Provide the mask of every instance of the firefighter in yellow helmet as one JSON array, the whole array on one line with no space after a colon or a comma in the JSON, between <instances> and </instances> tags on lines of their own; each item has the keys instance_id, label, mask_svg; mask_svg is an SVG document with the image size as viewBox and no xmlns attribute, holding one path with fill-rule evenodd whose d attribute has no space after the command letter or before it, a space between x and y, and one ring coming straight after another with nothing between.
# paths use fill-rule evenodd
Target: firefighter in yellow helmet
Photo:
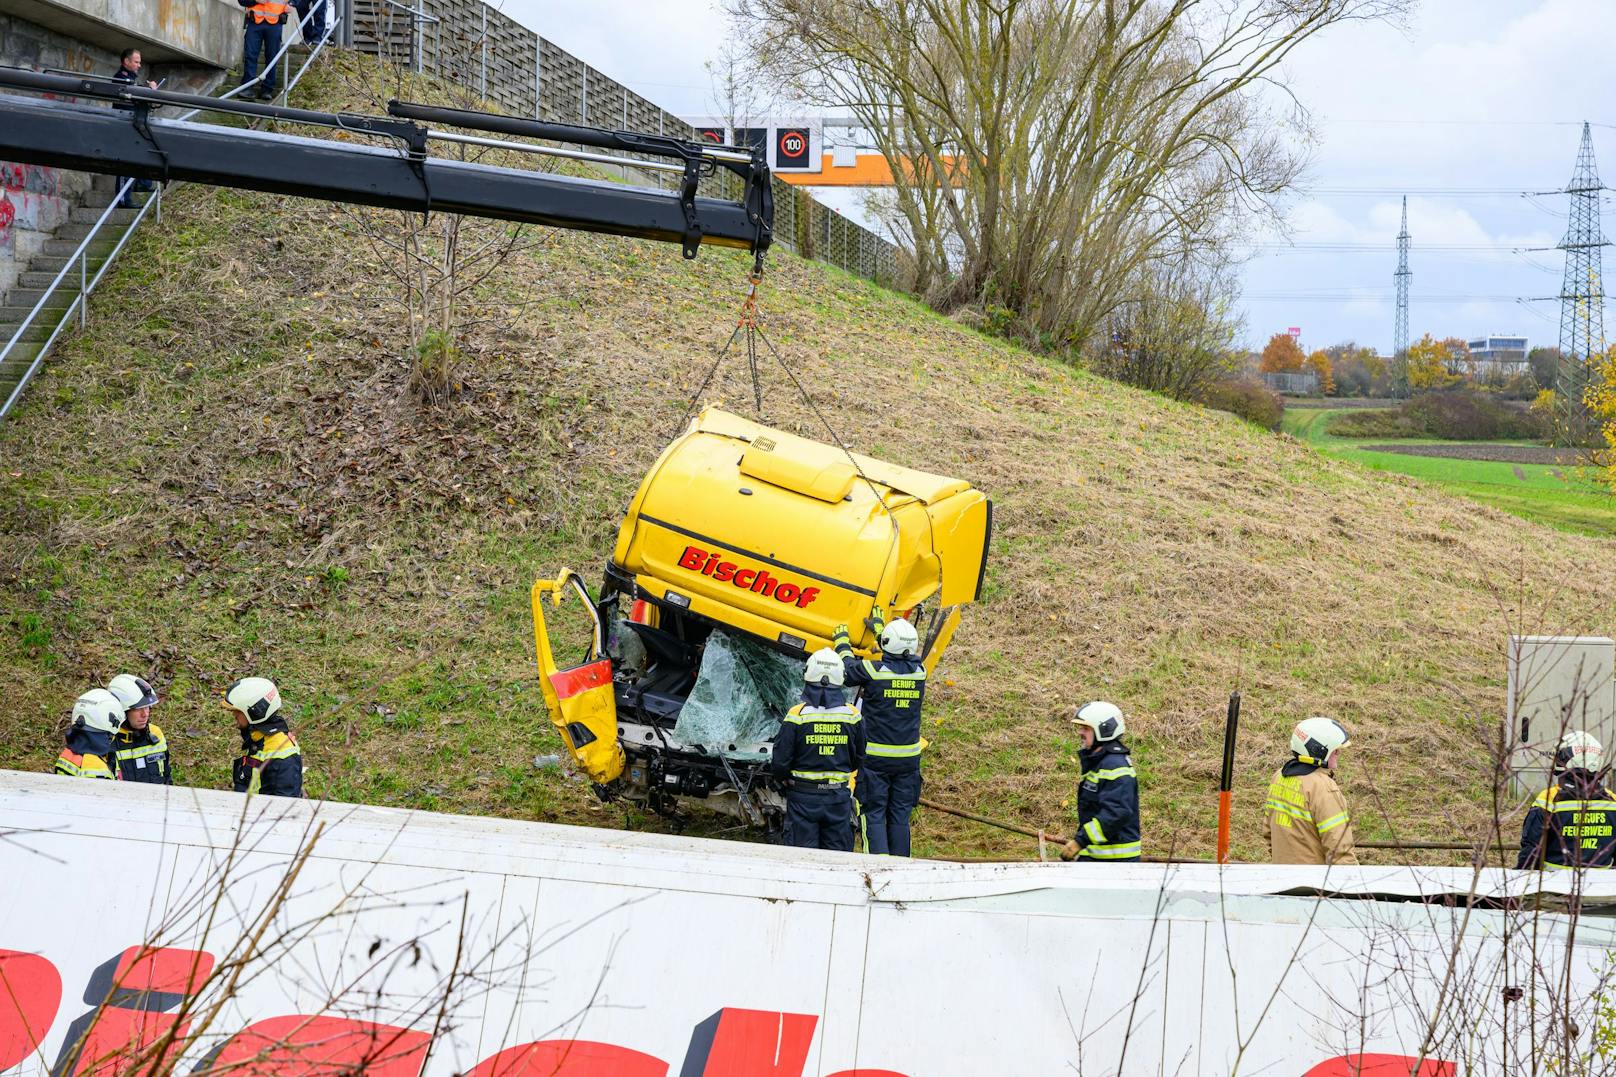
<instances>
[{"instance_id":1,"label":"firefighter in yellow helmet","mask_svg":"<svg viewBox=\"0 0 1616 1077\"><path fill-rule=\"evenodd\" d=\"M1355 837L1345 798L1332 775L1340 749L1350 745L1349 733L1338 721L1316 715L1296 724L1289 743L1293 758L1277 771L1269 786L1265 810L1269 848L1274 864L1356 864Z\"/></svg>"},{"instance_id":2,"label":"firefighter in yellow helmet","mask_svg":"<svg viewBox=\"0 0 1616 1077\"><path fill-rule=\"evenodd\" d=\"M1082 779L1078 791L1078 829L1076 835L1064 844L1060 854L1063 861L1078 859L1109 862L1138 862L1141 855L1141 828L1137 775L1123 739L1126 729L1124 714L1114 703L1096 700L1081 706L1071 722L1078 727L1083 746L1079 759Z\"/></svg>"},{"instance_id":3,"label":"firefighter in yellow helmet","mask_svg":"<svg viewBox=\"0 0 1616 1077\"><path fill-rule=\"evenodd\" d=\"M152 709L159 701L150 683L136 675L118 674L105 686L125 707L125 721L113 739L113 757L122 780L151 784L169 784L173 782L167 741L161 728L150 719Z\"/></svg>"},{"instance_id":4,"label":"firefighter in yellow helmet","mask_svg":"<svg viewBox=\"0 0 1616 1077\"><path fill-rule=\"evenodd\" d=\"M1611 869L1616 858L1616 796L1604 782L1605 772L1602 746L1596 738L1584 731L1570 731L1562 737L1555 757L1555 772L1548 787L1537 795L1523 822L1517 869L1570 869L1581 868Z\"/></svg>"},{"instance_id":5,"label":"firefighter in yellow helmet","mask_svg":"<svg viewBox=\"0 0 1616 1077\"><path fill-rule=\"evenodd\" d=\"M300 749L281 712L282 700L275 683L265 678L249 677L234 681L225 692L222 705L233 712L241 734L244 753L233 766L233 787L235 791L287 797L303 797L303 766Z\"/></svg>"},{"instance_id":6,"label":"firefighter in yellow helmet","mask_svg":"<svg viewBox=\"0 0 1616 1077\"><path fill-rule=\"evenodd\" d=\"M848 783L864 760L866 740L859 711L844 701L844 662L831 647L814 652L805 664L802 700L785 714L772 748L771 775L786 788L785 843L789 846L844 851L853 850L853 804Z\"/></svg>"},{"instance_id":7,"label":"firefighter in yellow helmet","mask_svg":"<svg viewBox=\"0 0 1616 1077\"><path fill-rule=\"evenodd\" d=\"M113 736L122 725L125 715L124 709L117 697L105 689L95 687L79 696L73 707L71 724L66 736L66 745L55 759L54 772L63 776L110 780L117 780L118 774L111 764Z\"/></svg>"}]
</instances>

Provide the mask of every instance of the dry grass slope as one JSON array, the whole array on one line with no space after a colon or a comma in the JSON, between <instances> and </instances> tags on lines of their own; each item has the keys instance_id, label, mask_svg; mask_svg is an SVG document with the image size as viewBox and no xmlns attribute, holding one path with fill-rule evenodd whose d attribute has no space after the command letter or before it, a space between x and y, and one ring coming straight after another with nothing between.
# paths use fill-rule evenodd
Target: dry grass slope
<instances>
[{"instance_id":1,"label":"dry grass slope","mask_svg":"<svg viewBox=\"0 0 1616 1077\"><path fill-rule=\"evenodd\" d=\"M708 250L695 263L654 244L568 234L543 235L481 290L463 393L430 413L410 403L398 316L379 292L376 262L345 209L262 195L187 188L133 247L85 333L69 341L0 435L0 582L8 630L0 641L0 765L48 769L64 712L80 688L126 668L156 674L182 781L223 785L235 732L213 701L223 683L251 671L275 677L298 709L313 794L357 801L618 825L622 814L594 804L583 781L530 765L535 754L559 751L533 681L527 586L565 562L593 574L608 552L620 512L732 326L745 271L739 254ZM1346 719L1356 735L1343 778L1368 834L1449 838L1483 818L1491 786L1482 741L1503 709L1503 640L1510 628L1610 631L1616 624L1616 576L1609 543L1556 532L1410 482L1326 460L1292 439L1106 382L961 329L907 299L817 265L779 255L763 288L770 332L820 405L859 450L968 479L995 497L999 516L985 602L971 611L928 699L928 795L1034 826L1069 822L1075 769L1068 708L1105 695L1131 712L1150 851L1204 854L1211 847L1223 701L1239 685L1248 700L1239 763L1237 854L1259 857L1262 788L1295 718L1319 711ZM963 855L1028 851L1018 840L933 814L919 820L919 849ZM808 435L821 434L779 370L766 370L764 418ZM707 397L750 413L744 363L732 362ZM334 95L342 84L328 68L313 90Z\"/></svg>"}]
</instances>

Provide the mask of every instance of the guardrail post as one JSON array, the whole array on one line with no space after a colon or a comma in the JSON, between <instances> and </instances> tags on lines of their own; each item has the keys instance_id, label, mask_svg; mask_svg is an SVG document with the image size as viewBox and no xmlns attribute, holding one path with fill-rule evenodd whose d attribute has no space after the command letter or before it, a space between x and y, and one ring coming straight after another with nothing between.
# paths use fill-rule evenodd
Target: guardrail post
<instances>
[{"instance_id":1,"label":"guardrail post","mask_svg":"<svg viewBox=\"0 0 1616 1077\"><path fill-rule=\"evenodd\" d=\"M156 204L154 210L156 223L161 224L162 212L162 197L165 184L159 183L156 188L154 199Z\"/></svg>"},{"instance_id":2,"label":"guardrail post","mask_svg":"<svg viewBox=\"0 0 1616 1077\"><path fill-rule=\"evenodd\" d=\"M79 314L79 321L81 330L87 326L87 299L88 295L87 282L87 246L80 252L80 279Z\"/></svg>"}]
</instances>

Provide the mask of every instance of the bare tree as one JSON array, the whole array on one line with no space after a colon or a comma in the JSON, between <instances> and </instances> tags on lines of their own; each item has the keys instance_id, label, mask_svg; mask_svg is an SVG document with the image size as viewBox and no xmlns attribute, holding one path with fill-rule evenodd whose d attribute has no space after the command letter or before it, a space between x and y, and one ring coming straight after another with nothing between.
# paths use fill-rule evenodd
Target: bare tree
<instances>
[{"instance_id":1,"label":"bare tree","mask_svg":"<svg viewBox=\"0 0 1616 1077\"><path fill-rule=\"evenodd\" d=\"M441 404L463 390L464 364L471 350L469 331L476 322L470 302L484 283L523 251L550 239L553 233L507 222L446 213L414 214L347 204L341 208L354 233L371 248L384 270L386 286L378 290L377 302L398 309L402 316L403 344L411 369L410 388L417 399L424 404ZM345 94L373 111L384 111L389 97L411 100L430 95L444 105L469 110L486 110L491 106L465 85L430 82L400 66L378 79L373 68L359 67L347 72ZM455 146L461 160L478 160L510 167L534 168L534 159L521 154ZM469 63L482 42L453 36L439 43L444 54L440 59L451 68Z\"/></svg>"},{"instance_id":2,"label":"bare tree","mask_svg":"<svg viewBox=\"0 0 1616 1077\"><path fill-rule=\"evenodd\" d=\"M1109 341L1092 349L1093 368L1111 378L1181 399L1193 399L1210 382L1233 374L1244 360L1235 343L1242 327L1229 299L1235 287L1222 268L1206 269L1189 260L1176 265L1161 265L1139 272L1133 291L1108 318Z\"/></svg>"},{"instance_id":3,"label":"bare tree","mask_svg":"<svg viewBox=\"0 0 1616 1077\"><path fill-rule=\"evenodd\" d=\"M1396 15L1410 0L995 0L732 0L731 9L763 69L815 106L849 110L895 167L894 216L899 238L912 250L915 287L942 310L984 301L1014 311L1027 338L1055 348L1084 348L1148 267L1222 253L1242 220L1271 210L1272 198L1289 187L1300 171L1305 130L1300 106L1278 113L1271 107L1282 64L1304 42L1335 23Z\"/></svg>"},{"instance_id":4,"label":"bare tree","mask_svg":"<svg viewBox=\"0 0 1616 1077\"><path fill-rule=\"evenodd\" d=\"M714 117L722 120L733 138L739 129L758 126L769 115L775 100L766 90L767 83L758 77L745 46L733 38L726 40L716 57L704 63L710 82L709 106Z\"/></svg>"}]
</instances>

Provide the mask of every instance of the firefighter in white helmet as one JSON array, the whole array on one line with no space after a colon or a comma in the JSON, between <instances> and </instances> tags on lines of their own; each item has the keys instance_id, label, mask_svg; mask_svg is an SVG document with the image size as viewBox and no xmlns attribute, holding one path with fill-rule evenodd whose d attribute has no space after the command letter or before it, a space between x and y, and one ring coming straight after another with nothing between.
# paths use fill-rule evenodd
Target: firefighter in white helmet
<instances>
[{"instance_id":1,"label":"firefighter in white helmet","mask_svg":"<svg viewBox=\"0 0 1616 1077\"><path fill-rule=\"evenodd\" d=\"M122 704L113 694L102 688L94 688L79 696L72 710L71 723L66 735L66 745L55 760L54 772L63 776L110 780L115 780L118 775L111 762L113 735L123 723L125 714Z\"/></svg>"},{"instance_id":2,"label":"firefighter in white helmet","mask_svg":"<svg viewBox=\"0 0 1616 1077\"><path fill-rule=\"evenodd\" d=\"M1559 743L1550 785L1536 796L1523 822L1517 869L1573 869L1580 868L1611 869L1616 858L1616 796L1605 783L1606 770L1601 743L1586 731L1566 732Z\"/></svg>"},{"instance_id":3,"label":"firefighter in white helmet","mask_svg":"<svg viewBox=\"0 0 1616 1077\"><path fill-rule=\"evenodd\" d=\"M282 700L275 683L263 677L246 677L233 682L224 693L222 705L233 713L242 738L243 754L232 767L234 791L288 797L303 797L303 764L300 749L282 713Z\"/></svg>"},{"instance_id":4,"label":"firefighter in white helmet","mask_svg":"<svg viewBox=\"0 0 1616 1077\"><path fill-rule=\"evenodd\" d=\"M802 700L785 715L773 746L771 772L787 788L786 844L797 847L853 851L853 820L850 781L865 757L865 735L859 712L844 701L842 660L832 648L823 648L810 655L805 666Z\"/></svg>"},{"instance_id":5,"label":"firefighter in white helmet","mask_svg":"<svg viewBox=\"0 0 1616 1077\"><path fill-rule=\"evenodd\" d=\"M1339 750L1351 744L1348 732L1338 721L1314 715L1295 725L1290 740L1291 759L1277 771L1270 783L1265 809L1270 858L1279 864L1356 864L1354 831L1344 796L1333 777Z\"/></svg>"},{"instance_id":6,"label":"firefighter in white helmet","mask_svg":"<svg viewBox=\"0 0 1616 1077\"><path fill-rule=\"evenodd\" d=\"M119 699L125 709L125 721L113 739L113 758L122 780L153 784L172 784L172 776L167 742L162 729L150 720L151 708L157 704L158 698L150 683L141 677L130 674L119 674L108 683L107 690Z\"/></svg>"},{"instance_id":7,"label":"firefighter in white helmet","mask_svg":"<svg viewBox=\"0 0 1616 1077\"><path fill-rule=\"evenodd\" d=\"M867 740L866 755L856 786L860 830L866 853L909 856L911 851L910 820L921 795L921 711L928 674L919 656L919 635L910 621L900 618L884 623L879 606L871 619L882 651L878 660L859 658L853 650L847 625L837 625L833 637L836 653L842 658L846 685L860 691L860 710Z\"/></svg>"},{"instance_id":8,"label":"firefighter in white helmet","mask_svg":"<svg viewBox=\"0 0 1616 1077\"><path fill-rule=\"evenodd\" d=\"M1078 831L1060 852L1063 860L1079 859L1106 862L1138 862L1142 850L1137 775L1122 739L1126 730L1124 714L1114 703L1094 700L1080 707L1071 721L1078 727L1083 746L1079 756L1082 778L1078 793Z\"/></svg>"}]
</instances>

